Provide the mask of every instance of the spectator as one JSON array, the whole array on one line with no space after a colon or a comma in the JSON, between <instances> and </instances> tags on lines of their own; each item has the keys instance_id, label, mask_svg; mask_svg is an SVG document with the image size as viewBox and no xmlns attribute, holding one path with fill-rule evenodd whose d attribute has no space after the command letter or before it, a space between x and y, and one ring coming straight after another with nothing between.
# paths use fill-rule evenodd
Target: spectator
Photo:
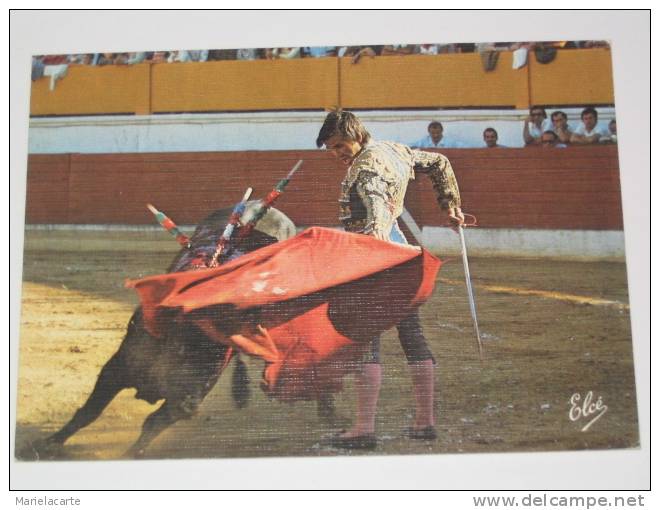
<instances>
[{"instance_id":1,"label":"spectator","mask_svg":"<svg viewBox=\"0 0 660 510\"><path fill-rule=\"evenodd\" d=\"M144 62L146 60L147 54L146 52L133 52L128 54L127 64L132 65Z\"/></svg>"},{"instance_id":2,"label":"spectator","mask_svg":"<svg viewBox=\"0 0 660 510\"><path fill-rule=\"evenodd\" d=\"M568 125L566 112L561 111L556 111L551 114L552 129L558 137L559 141L566 144L570 142L572 131Z\"/></svg>"},{"instance_id":3,"label":"spectator","mask_svg":"<svg viewBox=\"0 0 660 510\"><path fill-rule=\"evenodd\" d=\"M417 47L415 53L417 53L423 55L437 55L438 53L438 45L436 44L422 44Z\"/></svg>"},{"instance_id":4,"label":"spectator","mask_svg":"<svg viewBox=\"0 0 660 510\"><path fill-rule=\"evenodd\" d=\"M96 65L102 66L103 65L109 65L114 64L115 59L116 55L115 53L101 53L96 61Z\"/></svg>"},{"instance_id":5,"label":"spectator","mask_svg":"<svg viewBox=\"0 0 660 510\"><path fill-rule=\"evenodd\" d=\"M333 46L328 47L304 47L304 55L310 57L316 58L327 57L333 57L337 56L337 47Z\"/></svg>"},{"instance_id":6,"label":"spectator","mask_svg":"<svg viewBox=\"0 0 660 510\"><path fill-rule=\"evenodd\" d=\"M338 57L352 57L351 64L358 64L361 58L367 56L372 58L381 54L383 46L353 46L349 47L343 47L338 50Z\"/></svg>"},{"instance_id":7,"label":"spectator","mask_svg":"<svg viewBox=\"0 0 660 510\"><path fill-rule=\"evenodd\" d=\"M124 65L128 64L129 54L125 52L123 53L116 53L113 61L112 64L117 65Z\"/></svg>"},{"instance_id":8,"label":"spectator","mask_svg":"<svg viewBox=\"0 0 660 510\"><path fill-rule=\"evenodd\" d=\"M190 50L186 52L190 55L189 56L191 61L198 62L206 62L208 59L209 50Z\"/></svg>"},{"instance_id":9,"label":"spectator","mask_svg":"<svg viewBox=\"0 0 660 510\"><path fill-rule=\"evenodd\" d=\"M84 65L91 65L94 54L76 54L69 56L69 64Z\"/></svg>"},{"instance_id":10,"label":"spectator","mask_svg":"<svg viewBox=\"0 0 660 510\"><path fill-rule=\"evenodd\" d=\"M168 58L168 62L204 62L208 60L209 50L179 50L178 51L172 52Z\"/></svg>"},{"instance_id":11,"label":"spectator","mask_svg":"<svg viewBox=\"0 0 660 510\"><path fill-rule=\"evenodd\" d=\"M286 47L284 48L269 48L265 49L265 59L288 59L297 58L301 56L301 47Z\"/></svg>"},{"instance_id":12,"label":"spectator","mask_svg":"<svg viewBox=\"0 0 660 510\"><path fill-rule=\"evenodd\" d=\"M551 130L548 130L542 133L541 140L541 144L543 148L566 148L567 145L559 142L559 138L555 132Z\"/></svg>"},{"instance_id":13,"label":"spectator","mask_svg":"<svg viewBox=\"0 0 660 510\"><path fill-rule=\"evenodd\" d=\"M598 124L598 112L592 107L587 107L582 111L581 116L582 124L576 128L570 139L571 144L585 145L598 143L601 138L609 139L609 132L606 126Z\"/></svg>"},{"instance_id":14,"label":"spectator","mask_svg":"<svg viewBox=\"0 0 660 510\"><path fill-rule=\"evenodd\" d=\"M210 61L235 60L237 56L237 49L215 49L213 50L209 50L207 60Z\"/></svg>"},{"instance_id":15,"label":"spectator","mask_svg":"<svg viewBox=\"0 0 660 510\"><path fill-rule=\"evenodd\" d=\"M277 48L265 48L261 51L263 51L263 58L267 60L272 60L277 58L277 54L278 50Z\"/></svg>"},{"instance_id":16,"label":"spectator","mask_svg":"<svg viewBox=\"0 0 660 510\"><path fill-rule=\"evenodd\" d=\"M461 50L458 44L439 44L438 47L438 54L452 54L459 53L462 51Z\"/></svg>"},{"instance_id":17,"label":"spectator","mask_svg":"<svg viewBox=\"0 0 660 510\"><path fill-rule=\"evenodd\" d=\"M276 55L278 59L292 59L297 58L301 56L301 47L286 47L284 48L279 48Z\"/></svg>"},{"instance_id":18,"label":"spectator","mask_svg":"<svg viewBox=\"0 0 660 510\"><path fill-rule=\"evenodd\" d=\"M559 49L576 49L577 47L577 43L573 41L554 41L545 43L547 45L554 48Z\"/></svg>"},{"instance_id":19,"label":"spectator","mask_svg":"<svg viewBox=\"0 0 660 510\"><path fill-rule=\"evenodd\" d=\"M383 56L403 56L413 54L415 49L415 45L387 45L383 47L381 54Z\"/></svg>"},{"instance_id":20,"label":"spectator","mask_svg":"<svg viewBox=\"0 0 660 510\"><path fill-rule=\"evenodd\" d=\"M484 130L483 135L483 139L487 148L500 148L505 147L497 143L498 141L498 133L493 127L489 127Z\"/></svg>"},{"instance_id":21,"label":"spectator","mask_svg":"<svg viewBox=\"0 0 660 510\"><path fill-rule=\"evenodd\" d=\"M476 48L476 44L474 43L460 43L456 45L460 53L471 53L475 52Z\"/></svg>"},{"instance_id":22,"label":"spectator","mask_svg":"<svg viewBox=\"0 0 660 510\"><path fill-rule=\"evenodd\" d=\"M613 119L609 122L608 127L610 135L610 139L613 143L617 143L617 124L616 119Z\"/></svg>"},{"instance_id":23,"label":"spectator","mask_svg":"<svg viewBox=\"0 0 660 510\"><path fill-rule=\"evenodd\" d=\"M523 131L523 137L525 145L539 145L541 142L541 136L545 131L552 130L552 122L548 119L544 108L537 106L533 106L530 110L530 114L524 122Z\"/></svg>"},{"instance_id":24,"label":"spectator","mask_svg":"<svg viewBox=\"0 0 660 510\"><path fill-rule=\"evenodd\" d=\"M496 49L494 43L485 42L487 43L480 43L476 45L476 49L479 54L482 64L482 66L485 72L491 72L496 68L499 57L500 52Z\"/></svg>"},{"instance_id":25,"label":"spectator","mask_svg":"<svg viewBox=\"0 0 660 510\"><path fill-rule=\"evenodd\" d=\"M31 79L33 81L40 79L44 74L44 69L45 67L43 63L43 56L37 55L32 58Z\"/></svg>"},{"instance_id":26,"label":"spectator","mask_svg":"<svg viewBox=\"0 0 660 510\"><path fill-rule=\"evenodd\" d=\"M580 42L579 47L582 48L586 49L597 48L604 48L609 49L610 47L608 42L606 41L598 41L592 40L590 41L584 41Z\"/></svg>"},{"instance_id":27,"label":"spectator","mask_svg":"<svg viewBox=\"0 0 660 510\"><path fill-rule=\"evenodd\" d=\"M236 56L237 60L255 60L259 58L259 53L257 49L253 48L247 49L240 49L236 50Z\"/></svg>"},{"instance_id":28,"label":"spectator","mask_svg":"<svg viewBox=\"0 0 660 510\"><path fill-rule=\"evenodd\" d=\"M167 62L170 54L170 52L166 51L155 51L148 60L153 63L162 63Z\"/></svg>"},{"instance_id":29,"label":"spectator","mask_svg":"<svg viewBox=\"0 0 660 510\"><path fill-rule=\"evenodd\" d=\"M411 144L412 147L417 148L452 148L461 147L458 143L444 139L444 129L442 124L437 121L432 121L427 128L429 135Z\"/></svg>"},{"instance_id":30,"label":"spectator","mask_svg":"<svg viewBox=\"0 0 660 510\"><path fill-rule=\"evenodd\" d=\"M529 41L525 41L527 42L517 42L510 44L509 49L511 51L515 51L519 49L526 49L529 51L531 51L535 49L537 43Z\"/></svg>"}]
</instances>

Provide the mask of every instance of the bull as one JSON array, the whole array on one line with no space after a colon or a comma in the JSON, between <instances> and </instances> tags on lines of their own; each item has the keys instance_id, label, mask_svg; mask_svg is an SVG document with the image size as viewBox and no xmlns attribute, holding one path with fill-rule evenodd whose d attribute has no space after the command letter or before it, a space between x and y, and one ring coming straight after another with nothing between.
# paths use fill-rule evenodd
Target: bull
<instances>
[{"instance_id":1,"label":"bull","mask_svg":"<svg viewBox=\"0 0 660 510\"><path fill-rule=\"evenodd\" d=\"M62 446L75 433L95 421L107 406L122 389L136 388L135 398L154 404L163 399L160 407L145 419L139 438L125 453L124 457L137 458L144 456L146 449L159 434L178 421L193 417L204 399L214 386L234 353L225 345L215 342L192 324L184 323L170 329L163 338L157 338L148 333L144 325L142 308L138 307L129 320L126 334L119 348L102 368L95 385L86 402L61 429L41 442L31 446L36 452L49 451ZM215 250L216 245L233 209L222 209L213 213L197 226L190 240L190 248L181 248L166 272L177 272L191 270L198 266L201 260L208 260ZM251 233L234 244L222 258L223 262L295 235L296 229L292 221L278 209L270 208ZM235 365L232 380L232 396L236 406L240 408L246 406L249 395L249 381L245 364L238 355L234 355ZM331 425L336 420L333 397L329 394L318 399L318 413L320 418ZM250 201L242 218L252 214L259 206L259 201Z\"/></svg>"}]
</instances>

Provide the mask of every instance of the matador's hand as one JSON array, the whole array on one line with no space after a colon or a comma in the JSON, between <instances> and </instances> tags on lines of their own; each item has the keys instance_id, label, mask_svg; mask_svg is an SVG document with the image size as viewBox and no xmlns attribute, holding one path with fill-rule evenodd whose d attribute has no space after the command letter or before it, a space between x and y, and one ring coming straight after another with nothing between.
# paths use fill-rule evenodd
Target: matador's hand
<instances>
[{"instance_id":1,"label":"matador's hand","mask_svg":"<svg viewBox=\"0 0 660 510\"><path fill-rule=\"evenodd\" d=\"M458 233L458 229L464 224L464 219L465 219L460 207L450 208L446 210L447 216L451 225L452 230Z\"/></svg>"},{"instance_id":2,"label":"matador's hand","mask_svg":"<svg viewBox=\"0 0 660 510\"><path fill-rule=\"evenodd\" d=\"M388 241L390 240L388 235L383 231L379 229L374 229L371 235L377 239L384 241Z\"/></svg>"}]
</instances>

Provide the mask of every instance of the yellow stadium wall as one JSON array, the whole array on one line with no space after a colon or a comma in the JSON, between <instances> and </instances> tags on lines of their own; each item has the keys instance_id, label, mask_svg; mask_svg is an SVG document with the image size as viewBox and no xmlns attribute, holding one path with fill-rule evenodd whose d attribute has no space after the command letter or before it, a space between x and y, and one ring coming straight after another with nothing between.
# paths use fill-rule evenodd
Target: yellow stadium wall
<instances>
[{"instance_id":1,"label":"yellow stadium wall","mask_svg":"<svg viewBox=\"0 0 660 510\"><path fill-rule=\"evenodd\" d=\"M531 53L527 67L513 70L511 52L502 52L494 71L483 71L479 53L421 56L363 58L358 64L351 64L350 58L330 58L264 61L225 61L197 63L143 64L128 66L70 66L67 76L57 82L53 91L49 87L50 78L41 78L33 83L30 110L32 116L54 115L137 114L187 112L324 109L336 106L359 109L404 108L470 108L507 107L526 109L532 104L555 105L594 105L614 103L611 56L608 49L559 50L554 61L548 64L539 64Z\"/></svg>"}]
</instances>

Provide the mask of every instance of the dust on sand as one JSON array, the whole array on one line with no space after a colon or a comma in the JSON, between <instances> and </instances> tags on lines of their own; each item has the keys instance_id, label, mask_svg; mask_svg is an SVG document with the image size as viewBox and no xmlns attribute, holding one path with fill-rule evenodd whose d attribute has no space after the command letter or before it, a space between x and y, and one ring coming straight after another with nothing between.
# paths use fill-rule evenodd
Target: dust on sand
<instances>
[{"instance_id":1,"label":"dust on sand","mask_svg":"<svg viewBox=\"0 0 660 510\"><path fill-rule=\"evenodd\" d=\"M616 303L628 303L625 264L613 262L579 262L482 258L471 261L479 318L485 346L485 361L479 362L459 261L444 264L433 297L420 309L424 330L437 361L436 398L439 439L434 442L412 442L401 437L401 430L411 422L414 406L409 375L395 331L385 333L382 343L384 378L377 421L378 447L372 454L399 454L526 451L626 448L639 446L629 309ZM163 272L173 255L169 253L29 250L25 252L17 403L16 448L17 453L64 425L91 392L100 368L119 347L137 298L122 286L125 279ZM204 401L197 416L173 426L156 439L147 451L147 458L343 455L350 453L325 447L319 439L333 432L318 420L314 402L283 404L266 399L257 386L263 366L252 360L248 366L253 383L252 400L247 410L234 409L229 394L230 378L226 373ZM134 390L122 390L96 422L74 435L56 455L57 459L108 459L120 457L138 436L143 419L159 406L133 399ZM583 400L589 390L609 408L586 432L580 431L588 420L570 420L570 398L578 392ZM336 401L339 414L351 418L355 404L351 378ZM614 304L588 304L552 298L550 292L602 299ZM542 291L547 293L516 293L515 289ZM509 291L494 292L490 287L507 287Z\"/></svg>"}]
</instances>

